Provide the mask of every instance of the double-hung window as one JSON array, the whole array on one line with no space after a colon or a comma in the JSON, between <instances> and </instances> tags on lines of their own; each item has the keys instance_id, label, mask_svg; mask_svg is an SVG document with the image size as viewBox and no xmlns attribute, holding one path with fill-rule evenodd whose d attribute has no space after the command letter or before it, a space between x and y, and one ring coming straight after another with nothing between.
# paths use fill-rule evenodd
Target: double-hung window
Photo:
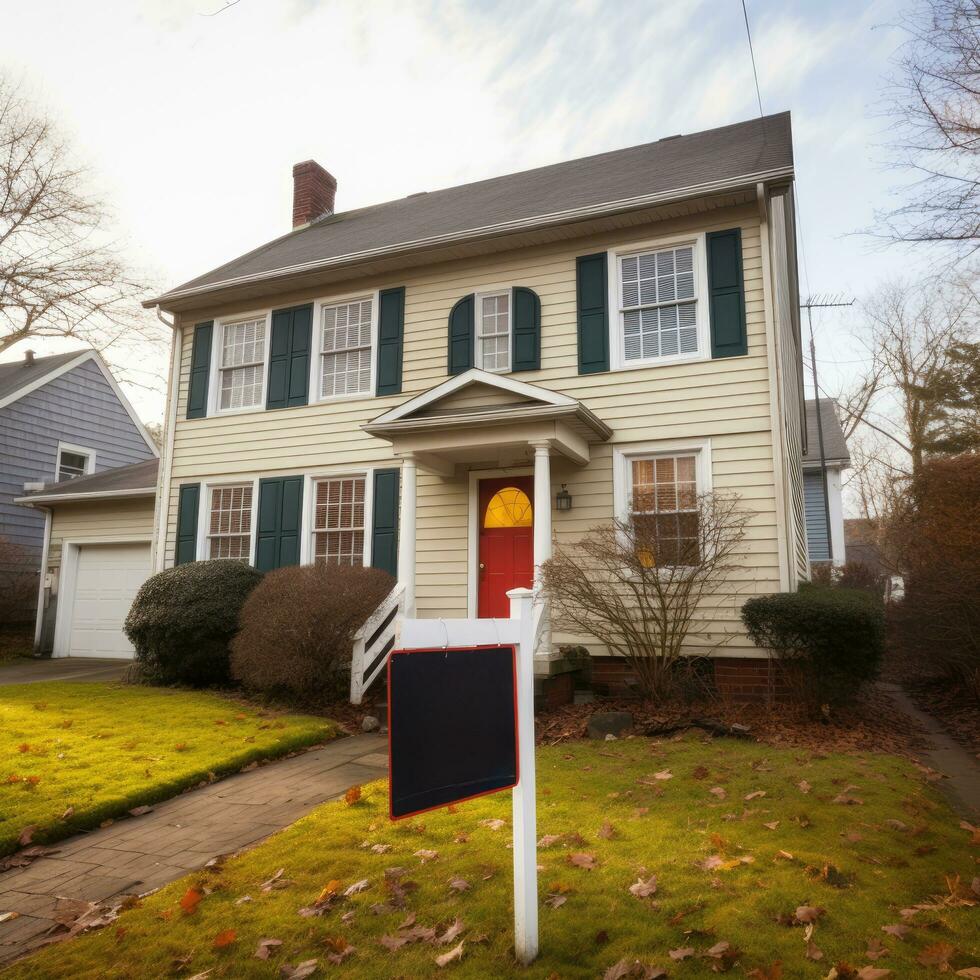
<instances>
[{"instance_id":1,"label":"double-hung window","mask_svg":"<svg viewBox=\"0 0 980 980\"><path fill-rule=\"evenodd\" d=\"M313 555L315 563L360 566L364 564L365 526L365 476L346 476L315 480L313 527Z\"/></svg>"},{"instance_id":2,"label":"double-hung window","mask_svg":"<svg viewBox=\"0 0 980 980\"><path fill-rule=\"evenodd\" d=\"M509 290L497 293L479 295L476 316L476 328L477 366L486 371L495 372L508 372L511 368L511 292Z\"/></svg>"},{"instance_id":3,"label":"double-hung window","mask_svg":"<svg viewBox=\"0 0 980 980\"><path fill-rule=\"evenodd\" d=\"M699 354L699 317L705 314L699 310L697 258L695 243L618 256L618 294L621 354L624 365Z\"/></svg>"},{"instance_id":4,"label":"double-hung window","mask_svg":"<svg viewBox=\"0 0 980 980\"><path fill-rule=\"evenodd\" d=\"M345 395L370 393L371 387L372 298L368 297L336 304L324 305L320 308L320 398L326 398Z\"/></svg>"},{"instance_id":5,"label":"double-hung window","mask_svg":"<svg viewBox=\"0 0 980 980\"><path fill-rule=\"evenodd\" d=\"M660 567L693 565L699 561L700 545L696 454L684 454L629 457L629 513L638 552L644 564Z\"/></svg>"},{"instance_id":6,"label":"double-hung window","mask_svg":"<svg viewBox=\"0 0 980 980\"><path fill-rule=\"evenodd\" d=\"M222 323L219 370L220 378L218 405L220 410L233 410L259 407L263 403L266 342L266 317Z\"/></svg>"},{"instance_id":7,"label":"double-hung window","mask_svg":"<svg viewBox=\"0 0 980 980\"><path fill-rule=\"evenodd\" d=\"M207 541L207 554L210 559L233 559L248 563L251 557L251 543L253 488L251 484L211 487L210 494Z\"/></svg>"},{"instance_id":8,"label":"double-hung window","mask_svg":"<svg viewBox=\"0 0 980 980\"><path fill-rule=\"evenodd\" d=\"M91 465L92 459L90 454L82 451L61 447L58 452L57 467L57 481L64 481L88 474L92 472Z\"/></svg>"}]
</instances>

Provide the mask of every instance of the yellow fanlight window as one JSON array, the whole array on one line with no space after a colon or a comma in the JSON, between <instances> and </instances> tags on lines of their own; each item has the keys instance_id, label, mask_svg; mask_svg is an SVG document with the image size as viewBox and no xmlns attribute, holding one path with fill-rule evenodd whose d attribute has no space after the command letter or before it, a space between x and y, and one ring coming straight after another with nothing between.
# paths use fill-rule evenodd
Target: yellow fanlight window
<instances>
[{"instance_id":1,"label":"yellow fanlight window","mask_svg":"<svg viewBox=\"0 0 980 980\"><path fill-rule=\"evenodd\" d=\"M532 526L533 516L532 506L527 494L517 487L505 487L494 494L487 507L484 519L484 528L501 528L528 527Z\"/></svg>"}]
</instances>

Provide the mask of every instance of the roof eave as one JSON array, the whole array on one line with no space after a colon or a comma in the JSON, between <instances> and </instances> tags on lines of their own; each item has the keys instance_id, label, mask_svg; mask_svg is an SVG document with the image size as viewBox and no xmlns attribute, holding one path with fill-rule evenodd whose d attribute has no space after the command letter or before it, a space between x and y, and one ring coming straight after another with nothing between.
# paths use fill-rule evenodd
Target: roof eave
<instances>
[{"instance_id":1,"label":"roof eave","mask_svg":"<svg viewBox=\"0 0 980 980\"><path fill-rule=\"evenodd\" d=\"M14 499L14 503L30 506L37 504L48 504L60 502L72 502L84 500L113 499L143 497L153 497L156 493L156 486L152 487L123 489L125 490L46 494L42 491Z\"/></svg>"},{"instance_id":2,"label":"roof eave","mask_svg":"<svg viewBox=\"0 0 980 980\"><path fill-rule=\"evenodd\" d=\"M766 171L630 198L450 233L288 266L252 275L236 277L198 287L172 290L143 302L144 308L159 307L169 312L178 312L173 303L207 295L218 291L265 282L273 282L294 275L347 266L374 259L418 252L448 245L494 238L503 235L601 217L657 205L678 202L712 194L757 187L761 183L794 179L794 167L788 166Z\"/></svg>"}]
</instances>

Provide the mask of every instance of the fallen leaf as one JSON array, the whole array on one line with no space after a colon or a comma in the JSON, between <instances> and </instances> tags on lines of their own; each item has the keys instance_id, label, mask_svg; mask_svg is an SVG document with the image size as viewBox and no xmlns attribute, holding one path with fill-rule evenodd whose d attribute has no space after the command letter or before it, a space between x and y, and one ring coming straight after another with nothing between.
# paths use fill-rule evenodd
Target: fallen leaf
<instances>
[{"instance_id":1,"label":"fallen leaf","mask_svg":"<svg viewBox=\"0 0 980 980\"><path fill-rule=\"evenodd\" d=\"M651 875L647 880L640 878L633 884L629 888L629 892L637 898L646 898L656 893L657 889L657 880L656 875Z\"/></svg>"},{"instance_id":2,"label":"fallen leaf","mask_svg":"<svg viewBox=\"0 0 980 980\"><path fill-rule=\"evenodd\" d=\"M498 831L502 829L506 826L506 822L504 820L497 818L485 819L480 821L480 825L494 831Z\"/></svg>"},{"instance_id":3,"label":"fallen leaf","mask_svg":"<svg viewBox=\"0 0 980 980\"><path fill-rule=\"evenodd\" d=\"M445 933L437 938L436 942L441 945L446 945L452 942L462 934L464 927L461 920L458 916L451 925L447 929Z\"/></svg>"},{"instance_id":4,"label":"fallen leaf","mask_svg":"<svg viewBox=\"0 0 980 980\"><path fill-rule=\"evenodd\" d=\"M377 843L371 846L371 851L376 854L385 854L392 850L392 845L390 844Z\"/></svg>"},{"instance_id":5,"label":"fallen leaf","mask_svg":"<svg viewBox=\"0 0 980 980\"><path fill-rule=\"evenodd\" d=\"M203 893L194 888L189 888L181 898L179 904L185 914L192 914L197 911L198 906L203 898Z\"/></svg>"},{"instance_id":6,"label":"fallen leaf","mask_svg":"<svg viewBox=\"0 0 980 980\"><path fill-rule=\"evenodd\" d=\"M744 797L744 801L750 801L761 798L767 795L766 791L762 790L758 790L751 792Z\"/></svg>"},{"instance_id":7,"label":"fallen leaf","mask_svg":"<svg viewBox=\"0 0 980 980\"><path fill-rule=\"evenodd\" d=\"M8 911L6 912L0 913L0 923L11 921L19 917L20 913L13 911Z\"/></svg>"},{"instance_id":8,"label":"fallen leaf","mask_svg":"<svg viewBox=\"0 0 980 980\"><path fill-rule=\"evenodd\" d=\"M694 955L695 951L694 947L685 947L671 950L668 951L668 954L671 959L677 961L681 961Z\"/></svg>"},{"instance_id":9,"label":"fallen leaf","mask_svg":"<svg viewBox=\"0 0 980 980\"><path fill-rule=\"evenodd\" d=\"M824 913L824 909L811 906L799 906L794 913L796 920L801 923L808 923L815 922Z\"/></svg>"},{"instance_id":10,"label":"fallen leaf","mask_svg":"<svg viewBox=\"0 0 980 980\"><path fill-rule=\"evenodd\" d=\"M933 966L944 972L950 968L949 960L955 953L954 947L947 943L939 941L923 949L917 958L917 962L925 966Z\"/></svg>"},{"instance_id":11,"label":"fallen leaf","mask_svg":"<svg viewBox=\"0 0 980 980\"><path fill-rule=\"evenodd\" d=\"M253 957L263 960L267 960L270 955L270 951L274 948L282 945L282 940L271 938L260 939Z\"/></svg>"},{"instance_id":12,"label":"fallen leaf","mask_svg":"<svg viewBox=\"0 0 980 980\"><path fill-rule=\"evenodd\" d=\"M438 857L438 852L434 850L422 849L415 852L414 856L418 857L423 864L435 859Z\"/></svg>"},{"instance_id":13,"label":"fallen leaf","mask_svg":"<svg viewBox=\"0 0 980 980\"><path fill-rule=\"evenodd\" d=\"M802 793L807 794L810 792L811 786L806 780L801 780L797 785L797 787Z\"/></svg>"},{"instance_id":14,"label":"fallen leaf","mask_svg":"<svg viewBox=\"0 0 980 980\"><path fill-rule=\"evenodd\" d=\"M344 801L347 806L352 806L360 801L362 797L362 788L358 785L354 785L347 790L344 796Z\"/></svg>"},{"instance_id":15,"label":"fallen leaf","mask_svg":"<svg viewBox=\"0 0 980 980\"><path fill-rule=\"evenodd\" d=\"M959 976L971 978L980 978L980 966L976 967L970 967L962 969L956 972L956 976Z\"/></svg>"},{"instance_id":16,"label":"fallen leaf","mask_svg":"<svg viewBox=\"0 0 980 980\"><path fill-rule=\"evenodd\" d=\"M235 929L227 929L218 933L215 937L213 943L213 947L217 949L224 948L235 942L237 934Z\"/></svg>"},{"instance_id":17,"label":"fallen leaf","mask_svg":"<svg viewBox=\"0 0 980 980\"><path fill-rule=\"evenodd\" d=\"M458 945L446 953L439 956L435 959L436 965L440 968L447 966L450 962L461 960L463 955L464 941L460 941Z\"/></svg>"},{"instance_id":18,"label":"fallen leaf","mask_svg":"<svg viewBox=\"0 0 980 980\"><path fill-rule=\"evenodd\" d=\"M727 795L726 791L723 787L719 786L715 786L709 790L710 793L720 800L724 800Z\"/></svg>"},{"instance_id":19,"label":"fallen leaf","mask_svg":"<svg viewBox=\"0 0 980 980\"><path fill-rule=\"evenodd\" d=\"M904 940L905 935L910 931L910 927L903 924L889 924L881 927L881 930L888 934L889 934L900 940Z\"/></svg>"},{"instance_id":20,"label":"fallen leaf","mask_svg":"<svg viewBox=\"0 0 980 980\"><path fill-rule=\"evenodd\" d=\"M409 943L409 938L402 936L393 936L385 934L380 938L379 943L390 951L396 951Z\"/></svg>"},{"instance_id":21,"label":"fallen leaf","mask_svg":"<svg viewBox=\"0 0 980 980\"><path fill-rule=\"evenodd\" d=\"M755 978L755 980L782 980L782 966L780 961L776 961L768 967L761 967L750 970L747 974L748 977Z\"/></svg>"},{"instance_id":22,"label":"fallen leaf","mask_svg":"<svg viewBox=\"0 0 980 980\"><path fill-rule=\"evenodd\" d=\"M287 980L303 980L317 971L318 959L311 959L300 963L296 967L292 967L287 964L283 964L280 968L279 974Z\"/></svg>"},{"instance_id":23,"label":"fallen leaf","mask_svg":"<svg viewBox=\"0 0 980 980\"><path fill-rule=\"evenodd\" d=\"M327 955L327 961L334 965L341 965L346 958L354 955L356 951L355 947L342 937L327 937L324 942L332 952Z\"/></svg>"},{"instance_id":24,"label":"fallen leaf","mask_svg":"<svg viewBox=\"0 0 980 980\"><path fill-rule=\"evenodd\" d=\"M343 893L344 897L349 897L365 890L369 887L369 879L363 879L349 886Z\"/></svg>"},{"instance_id":25,"label":"fallen leaf","mask_svg":"<svg viewBox=\"0 0 980 980\"><path fill-rule=\"evenodd\" d=\"M866 958L872 960L876 960L889 954L888 948L876 937L869 940L867 949L865 953Z\"/></svg>"},{"instance_id":26,"label":"fallen leaf","mask_svg":"<svg viewBox=\"0 0 980 980\"><path fill-rule=\"evenodd\" d=\"M34 833L38 830L38 825L27 825L21 832L18 838L18 846L25 847L31 844Z\"/></svg>"},{"instance_id":27,"label":"fallen leaf","mask_svg":"<svg viewBox=\"0 0 980 980\"><path fill-rule=\"evenodd\" d=\"M599 837L608 840L613 839L617 834L617 832L610 822L605 821L597 832Z\"/></svg>"},{"instance_id":28,"label":"fallen leaf","mask_svg":"<svg viewBox=\"0 0 980 980\"><path fill-rule=\"evenodd\" d=\"M673 778L673 776L669 769L666 769L661 771L654 774L654 779L662 781L665 781Z\"/></svg>"},{"instance_id":29,"label":"fallen leaf","mask_svg":"<svg viewBox=\"0 0 980 980\"><path fill-rule=\"evenodd\" d=\"M822 951L817 946L812 939L807 939L805 949L805 955L807 959L814 961L819 961L823 959L824 955Z\"/></svg>"},{"instance_id":30,"label":"fallen leaf","mask_svg":"<svg viewBox=\"0 0 980 980\"><path fill-rule=\"evenodd\" d=\"M454 877L449 880L450 889L460 893L470 889L469 883L464 879L460 877Z\"/></svg>"},{"instance_id":31,"label":"fallen leaf","mask_svg":"<svg viewBox=\"0 0 980 980\"><path fill-rule=\"evenodd\" d=\"M546 848L562 840L562 835L552 835L544 835L537 843L538 848Z\"/></svg>"},{"instance_id":32,"label":"fallen leaf","mask_svg":"<svg viewBox=\"0 0 980 980\"><path fill-rule=\"evenodd\" d=\"M785 850L778 850L774 859L775 860L781 859L784 860L794 860L794 857L792 853Z\"/></svg>"},{"instance_id":33,"label":"fallen leaf","mask_svg":"<svg viewBox=\"0 0 980 980\"><path fill-rule=\"evenodd\" d=\"M763 823L763 826L770 830L774 831L778 828L780 821L776 820L777 821L767 822Z\"/></svg>"},{"instance_id":34,"label":"fallen leaf","mask_svg":"<svg viewBox=\"0 0 980 980\"><path fill-rule=\"evenodd\" d=\"M595 856L592 854L584 852L577 852L569 855L568 862L572 865L587 870L591 870L595 868L597 863Z\"/></svg>"},{"instance_id":35,"label":"fallen leaf","mask_svg":"<svg viewBox=\"0 0 980 980\"><path fill-rule=\"evenodd\" d=\"M142 805L129 810L128 812L130 816L137 817L152 812L154 808L148 805Z\"/></svg>"},{"instance_id":36,"label":"fallen leaf","mask_svg":"<svg viewBox=\"0 0 980 980\"><path fill-rule=\"evenodd\" d=\"M883 980L883 978L891 976L892 971L888 969L867 966L860 969L856 975L859 980Z\"/></svg>"},{"instance_id":37,"label":"fallen leaf","mask_svg":"<svg viewBox=\"0 0 980 980\"><path fill-rule=\"evenodd\" d=\"M68 806L61 816L61 819L67 821L73 817L75 810L74 806Z\"/></svg>"}]
</instances>

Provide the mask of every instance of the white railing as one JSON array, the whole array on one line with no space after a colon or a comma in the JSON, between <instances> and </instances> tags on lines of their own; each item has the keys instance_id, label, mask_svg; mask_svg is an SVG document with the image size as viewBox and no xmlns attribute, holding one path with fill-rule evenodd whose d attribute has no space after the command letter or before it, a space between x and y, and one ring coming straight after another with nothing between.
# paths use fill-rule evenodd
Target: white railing
<instances>
[{"instance_id":1,"label":"white railing","mask_svg":"<svg viewBox=\"0 0 980 980\"><path fill-rule=\"evenodd\" d=\"M350 700L352 704L360 704L366 691L385 668L390 652L394 647L400 622L404 615L405 586L399 582L391 591L355 635L353 643L350 685Z\"/></svg>"}]
</instances>

